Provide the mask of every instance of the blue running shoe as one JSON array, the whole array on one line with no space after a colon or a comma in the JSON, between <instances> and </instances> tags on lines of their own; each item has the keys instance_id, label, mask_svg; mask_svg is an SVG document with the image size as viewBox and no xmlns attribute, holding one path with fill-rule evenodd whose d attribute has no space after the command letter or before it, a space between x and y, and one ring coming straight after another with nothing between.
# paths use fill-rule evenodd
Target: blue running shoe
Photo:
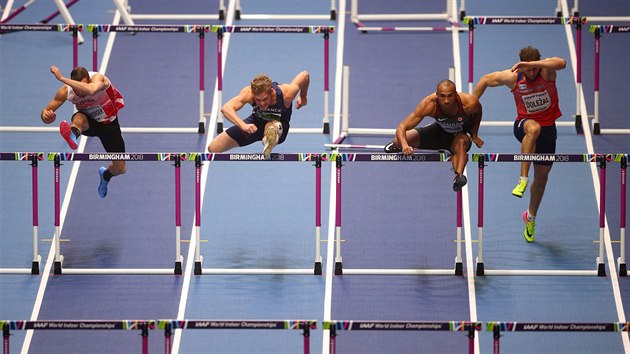
<instances>
[{"instance_id":1,"label":"blue running shoe","mask_svg":"<svg viewBox=\"0 0 630 354\"><path fill-rule=\"evenodd\" d=\"M73 150L76 150L78 146L76 137L72 131L70 126L66 121L62 121L60 124L60 133L64 140L68 143L69 147Z\"/></svg>"},{"instance_id":2,"label":"blue running shoe","mask_svg":"<svg viewBox=\"0 0 630 354\"><path fill-rule=\"evenodd\" d=\"M101 166L99 169L100 183L99 182L98 192L101 198L105 198L107 194L108 184L108 180L107 182L104 178L104 174L107 169L105 167Z\"/></svg>"}]
</instances>

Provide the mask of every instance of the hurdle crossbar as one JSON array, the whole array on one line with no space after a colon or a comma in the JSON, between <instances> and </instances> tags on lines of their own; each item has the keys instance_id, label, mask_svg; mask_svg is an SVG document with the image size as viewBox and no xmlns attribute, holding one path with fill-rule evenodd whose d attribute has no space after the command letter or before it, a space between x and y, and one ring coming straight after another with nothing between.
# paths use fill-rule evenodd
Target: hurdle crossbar
<instances>
[{"instance_id":1,"label":"hurdle crossbar","mask_svg":"<svg viewBox=\"0 0 630 354\"><path fill-rule=\"evenodd\" d=\"M32 243L33 251L31 268L0 268L0 274L31 274L35 275L40 273L41 256L39 255L38 246L39 239L38 234L39 223L38 204L38 163L44 159L44 152L15 152L13 153L0 153L0 161L30 161L32 168L31 176L32 184L32 222L33 228Z\"/></svg>"},{"instance_id":2,"label":"hurdle crossbar","mask_svg":"<svg viewBox=\"0 0 630 354\"><path fill-rule=\"evenodd\" d=\"M336 342L338 335L337 331L435 331L458 332L467 332L468 342L468 354L475 354L475 347L474 342L475 336L475 332L482 332L482 322L460 321L430 322L428 321L360 321L346 320L342 321L332 320L329 321L323 321L322 326L323 330L329 330L330 334L329 345L329 349L331 353L336 353Z\"/></svg>"},{"instance_id":3,"label":"hurdle crossbar","mask_svg":"<svg viewBox=\"0 0 630 354\"><path fill-rule=\"evenodd\" d=\"M249 26L243 25L227 26L213 25L211 31L217 34L217 54L218 102L219 106L222 106L223 81L223 65L222 61L223 43L223 37L225 33L281 33L285 34L289 33L296 34L323 34L324 42L324 103L323 126L321 129L311 128L291 128L289 133L318 133L329 134L330 130L329 115L329 48L330 47L329 40L330 34L335 32L335 26L302 26L298 25L294 26L288 25ZM223 131L223 117L219 114L217 118L217 125L216 129L217 135Z\"/></svg>"},{"instance_id":4,"label":"hurdle crossbar","mask_svg":"<svg viewBox=\"0 0 630 354\"><path fill-rule=\"evenodd\" d=\"M330 14L243 14L241 5L240 0L235 0L235 14L234 16L236 20L333 20L333 21L337 19L337 14L335 0L330 0Z\"/></svg>"},{"instance_id":5,"label":"hurdle crossbar","mask_svg":"<svg viewBox=\"0 0 630 354\"><path fill-rule=\"evenodd\" d=\"M600 127L599 100L600 70L600 58L601 42L600 38L602 33L626 33L630 32L630 26L599 25L590 25L589 32L594 33L595 41L595 50L594 89L594 107L593 130L593 134L599 135L600 134L630 134L630 128L602 129Z\"/></svg>"},{"instance_id":6,"label":"hurdle crossbar","mask_svg":"<svg viewBox=\"0 0 630 354\"><path fill-rule=\"evenodd\" d=\"M127 0L112 0L120 14L125 24L130 25L135 25L134 19L139 20L225 20L226 8L223 0L219 0L219 8L217 14L133 14L131 11L131 7L128 5Z\"/></svg>"},{"instance_id":7,"label":"hurdle crossbar","mask_svg":"<svg viewBox=\"0 0 630 354\"><path fill-rule=\"evenodd\" d=\"M196 132L200 134L205 133L205 115L204 111L205 83L205 34L209 32L211 27L210 25L122 25L100 24L91 24L86 28L92 33L93 43L92 49L93 67L93 71L98 71L98 66L97 62L98 54L98 34L101 32L116 32L139 33L197 33L199 37L199 105L198 126L196 130L192 128L134 128L134 132L145 133L162 133L166 132L181 133L192 133ZM127 132L133 129L127 128Z\"/></svg>"},{"instance_id":8,"label":"hurdle crossbar","mask_svg":"<svg viewBox=\"0 0 630 354\"><path fill-rule=\"evenodd\" d=\"M469 62L468 85L469 94L473 92L474 69L474 41L475 25L572 25L576 25L576 41L577 63L576 86L576 109L575 120L573 124L578 134L582 134L583 130L581 116L581 97L580 92L582 91L581 64L582 40L581 42L582 32L582 25L586 23L586 18L574 17L562 17L530 16L526 17L518 16L480 16L478 17L465 17L463 22L468 25L469 31L468 30L469 38ZM490 124L487 120L485 124Z\"/></svg>"},{"instance_id":9,"label":"hurdle crossbar","mask_svg":"<svg viewBox=\"0 0 630 354\"><path fill-rule=\"evenodd\" d=\"M364 275L463 275L462 250L461 252L462 240L462 195L461 190L456 193L457 212L456 239L456 253L454 269L344 269L341 251L341 207L342 167L344 162L443 162L450 161L452 155L444 153L431 153L407 155L399 154L368 154L334 153L329 156L335 160L336 166L336 204L335 227L335 275Z\"/></svg>"},{"instance_id":10,"label":"hurdle crossbar","mask_svg":"<svg viewBox=\"0 0 630 354\"><path fill-rule=\"evenodd\" d=\"M605 217L605 186L606 160L601 154L473 154L473 161L478 162L478 245L477 268L476 274L479 276L488 275L573 275L579 276L592 275L605 276L604 249ZM599 254L596 260L596 270L489 270L485 268L483 256L483 236L484 214L484 179L486 162L537 162L535 161L590 163L598 163L600 167L600 194L599 227Z\"/></svg>"},{"instance_id":11,"label":"hurdle crossbar","mask_svg":"<svg viewBox=\"0 0 630 354\"><path fill-rule=\"evenodd\" d=\"M83 31L84 26L81 24L70 24L66 25L62 24L0 24L0 34L22 31L37 32L72 32L73 61L73 67L78 66L78 44L83 41L80 36L80 32ZM82 41L78 41L80 37Z\"/></svg>"},{"instance_id":12,"label":"hurdle crossbar","mask_svg":"<svg viewBox=\"0 0 630 354\"><path fill-rule=\"evenodd\" d=\"M9 353L9 345L10 331L21 330L117 330L135 330L139 331L142 338L142 354L149 354L149 343L148 339L149 331L155 329L156 325L156 320L0 320L0 325L3 330L3 335L4 353Z\"/></svg>"},{"instance_id":13,"label":"hurdle crossbar","mask_svg":"<svg viewBox=\"0 0 630 354\"><path fill-rule=\"evenodd\" d=\"M165 354L171 354L172 336L172 331L176 329L206 329L215 330L220 329L241 330L302 330L303 340L303 350L304 354L310 354L310 331L317 329L317 320L252 320L230 319L218 320L214 319L210 320L175 320L167 319L157 321L157 329L164 330L165 344Z\"/></svg>"},{"instance_id":14,"label":"hurdle crossbar","mask_svg":"<svg viewBox=\"0 0 630 354\"><path fill-rule=\"evenodd\" d=\"M188 155L190 161L195 161L195 176L196 181L195 194L195 238L196 248L194 272L195 275L209 274L222 274L226 275L231 274L252 275L271 274L276 275L281 274L288 275L307 274L322 275L322 261L320 244L321 240L321 162L329 159L327 154L296 153L290 154L282 154L272 153L268 158L262 154L242 153L244 154L233 153L201 153L193 152ZM314 268L310 269L306 268L302 269L256 269L214 268L203 268L203 258L200 253L201 245L201 166L206 162L233 161L281 162L315 162L316 171L315 180L316 195L315 202L315 240L316 250Z\"/></svg>"},{"instance_id":15,"label":"hurdle crossbar","mask_svg":"<svg viewBox=\"0 0 630 354\"><path fill-rule=\"evenodd\" d=\"M399 27L401 26L393 27L364 26L357 27L357 30L363 33L372 32L387 32L391 33L396 32L453 32L451 31L464 32L469 29L466 27L460 27L454 22L452 26L444 27L432 27L428 26L410 27Z\"/></svg>"},{"instance_id":16,"label":"hurdle crossbar","mask_svg":"<svg viewBox=\"0 0 630 354\"><path fill-rule=\"evenodd\" d=\"M504 322L495 321L491 322L486 322L486 331L493 333L493 354L500 354L500 340L502 332L626 332L630 331L630 323L626 322L592 323L583 323L565 322L561 323L555 322Z\"/></svg>"},{"instance_id":17,"label":"hurdle crossbar","mask_svg":"<svg viewBox=\"0 0 630 354\"><path fill-rule=\"evenodd\" d=\"M54 162L54 176L55 186L54 201L55 205L54 218L55 233L53 240L55 249L54 268L54 274L131 274L135 275L146 274L182 274L182 266L183 258L180 245L181 241L181 218L180 173L181 161L187 159L187 153L48 153L47 159ZM146 161L154 162L165 161L174 162L175 172L175 241L176 247L175 264L174 268L117 268L102 269L94 268L62 268L63 260L63 256L60 250L61 230L60 225L60 167L62 161L135 161L133 162Z\"/></svg>"}]
</instances>

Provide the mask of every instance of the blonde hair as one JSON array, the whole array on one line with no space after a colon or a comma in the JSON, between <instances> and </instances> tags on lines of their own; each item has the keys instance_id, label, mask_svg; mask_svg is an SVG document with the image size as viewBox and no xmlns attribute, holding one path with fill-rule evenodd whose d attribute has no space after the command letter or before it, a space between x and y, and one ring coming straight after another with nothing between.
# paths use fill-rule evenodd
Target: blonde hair
<instances>
[{"instance_id":1,"label":"blonde hair","mask_svg":"<svg viewBox=\"0 0 630 354\"><path fill-rule=\"evenodd\" d=\"M250 84L251 89L253 93L257 95L258 94L268 91L271 89L272 83L271 79L265 74L259 74L254 77Z\"/></svg>"}]
</instances>

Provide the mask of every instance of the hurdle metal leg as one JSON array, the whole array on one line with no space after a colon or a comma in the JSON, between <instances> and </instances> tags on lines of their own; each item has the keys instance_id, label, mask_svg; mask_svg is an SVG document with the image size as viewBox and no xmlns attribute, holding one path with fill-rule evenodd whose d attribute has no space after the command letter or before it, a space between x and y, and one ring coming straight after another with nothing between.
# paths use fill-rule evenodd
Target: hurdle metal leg
<instances>
[{"instance_id":1,"label":"hurdle metal leg","mask_svg":"<svg viewBox=\"0 0 630 354\"><path fill-rule=\"evenodd\" d=\"M38 195L38 174L37 170L38 164L38 158L36 153L30 156L31 160L32 170L32 198L33 220L33 257L31 270L31 274L35 275L40 273L39 268L41 257L38 251Z\"/></svg>"},{"instance_id":2,"label":"hurdle metal leg","mask_svg":"<svg viewBox=\"0 0 630 354\"><path fill-rule=\"evenodd\" d=\"M338 154L336 158L336 206L335 229L336 255L335 258L335 275L343 275L343 267L341 253L341 178L342 159L341 154Z\"/></svg>"},{"instance_id":3,"label":"hurdle metal leg","mask_svg":"<svg viewBox=\"0 0 630 354\"><path fill-rule=\"evenodd\" d=\"M322 268L321 245L321 173L322 159L321 155L317 155L315 167L316 167L316 187L315 214L316 225L315 236L316 250L314 270L314 275L322 275Z\"/></svg>"},{"instance_id":4,"label":"hurdle metal leg","mask_svg":"<svg viewBox=\"0 0 630 354\"><path fill-rule=\"evenodd\" d=\"M600 212L599 214L600 218L599 225L600 229L599 234L599 257L597 257L597 271L598 276L606 276L605 264L604 247L605 223L605 218L606 184L606 157L602 155L598 156L599 161L600 173Z\"/></svg>"},{"instance_id":5,"label":"hurdle metal leg","mask_svg":"<svg viewBox=\"0 0 630 354\"><path fill-rule=\"evenodd\" d=\"M620 256L618 259L619 272L619 276L627 276L626 258L625 251L626 218L626 182L627 174L626 176L627 164L627 155L622 155L620 161L620 173L621 177L620 200Z\"/></svg>"}]
</instances>

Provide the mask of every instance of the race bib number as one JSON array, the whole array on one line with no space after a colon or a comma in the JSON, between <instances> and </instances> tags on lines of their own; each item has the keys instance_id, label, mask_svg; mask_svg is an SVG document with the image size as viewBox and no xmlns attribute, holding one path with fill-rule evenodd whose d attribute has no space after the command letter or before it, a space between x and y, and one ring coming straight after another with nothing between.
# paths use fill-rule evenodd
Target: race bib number
<instances>
[{"instance_id":1,"label":"race bib number","mask_svg":"<svg viewBox=\"0 0 630 354\"><path fill-rule=\"evenodd\" d=\"M104 111L101 107L89 107L91 108L87 108L80 110L83 112L89 117L97 121L98 122L100 122L106 119L107 117Z\"/></svg>"},{"instance_id":2,"label":"race bib number","mask_svg":"<svg viewBox=\"0 0 630 354\"><path fill-rule=\"evenodd\" d=\"M547 91L541 92L522 96L523 101L526 109L529 114L531 114L546 110L551 106L551 100Z\"/></svg>"}]
</instances>

